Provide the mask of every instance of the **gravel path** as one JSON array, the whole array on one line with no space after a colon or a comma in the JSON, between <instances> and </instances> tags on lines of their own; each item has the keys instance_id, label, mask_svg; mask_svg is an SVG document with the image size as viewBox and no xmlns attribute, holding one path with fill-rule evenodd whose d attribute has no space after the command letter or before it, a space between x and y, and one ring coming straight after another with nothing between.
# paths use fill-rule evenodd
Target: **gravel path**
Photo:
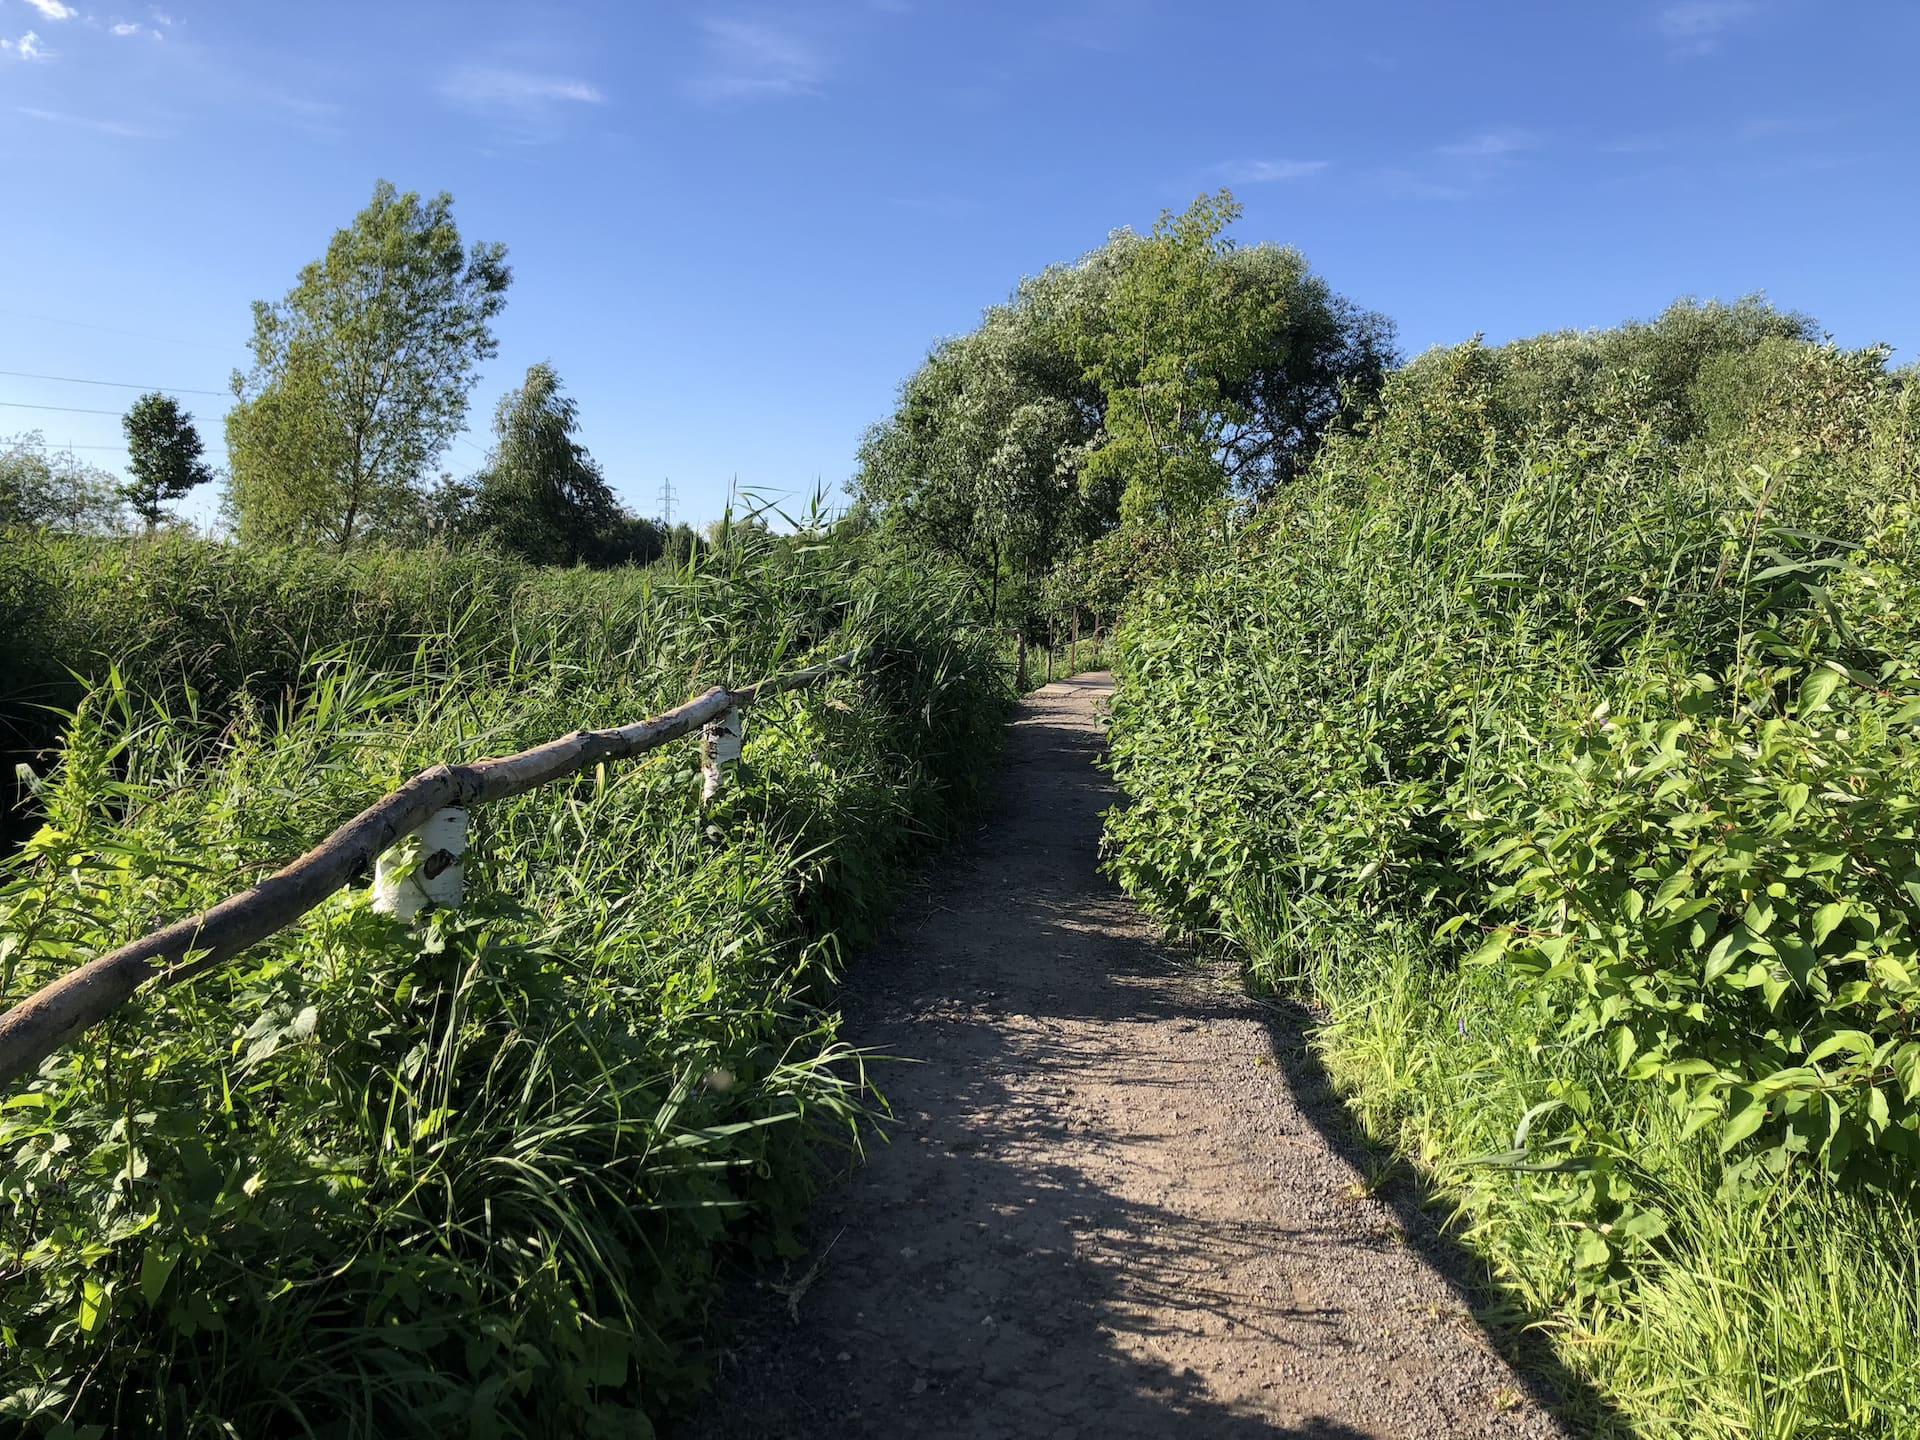
<instances>
[{"instance_id":1,"label":"gravel path","mask_svg":"<svg viewBox=\"0 0 1920 1440\"><path fill-rule=\"evenodd\" d=\"M886 1064L880 1075L899 1122L850 1184L821 1204L814 1260L745 1293L734 1339L716 1356L716 1397L684 1432L698 1437L1242 1437L1557 1436L1569 1434L1491 1346L1467 1307L1457 1259L1402 1183L1367 1194L1363 1158L1303 1043L1303 1017L1250 1000L1231 974L1164 953L1151 927L1095 868L1100 814L1116 797L1096 763L1105 675L1048 685L1023 706L1011 732L999 806L975 843L930 878L883 945L859 961L847 989L848 1039L918 1064Z\"/></svg>"}]
</instances>

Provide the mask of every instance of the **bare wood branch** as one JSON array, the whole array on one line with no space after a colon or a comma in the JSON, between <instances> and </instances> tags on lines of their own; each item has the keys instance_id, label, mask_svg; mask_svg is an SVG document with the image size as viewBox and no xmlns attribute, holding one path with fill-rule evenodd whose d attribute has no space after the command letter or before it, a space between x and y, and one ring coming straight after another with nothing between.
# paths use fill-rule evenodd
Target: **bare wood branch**
<instances>
[{"instance_id":1,"label":"bare wood branch","mask_svg":"<svg viewBox=\"0 0 1920 1440\"><path fill-rule=\"evenodd\" d=\"M734 691L718 687L659 716L614 729L578 732L514 755L428 769L343 824L317 846L249 889L86 963L44 987L0 1017L0 1086L33 1072L49 1054L126 1003L150 979L172 985L209 970L297 920L369 868L377 855L447 805L471 806L518 795L608 761L633 757L693 732L732 709L816 683L852 665L852 651L822 663Z\"/></svg>"}]
</instances>

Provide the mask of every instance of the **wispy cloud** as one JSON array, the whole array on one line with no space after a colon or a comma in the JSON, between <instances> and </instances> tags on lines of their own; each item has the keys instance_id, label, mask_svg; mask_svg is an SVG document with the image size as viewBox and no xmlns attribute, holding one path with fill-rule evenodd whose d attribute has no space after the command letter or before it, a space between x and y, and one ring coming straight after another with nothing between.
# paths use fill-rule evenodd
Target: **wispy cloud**
<instances>
[{"instance_id":1,"label":"wispy cloud","mask_svg":"<svg viewBox=\"0 0 1920 1440\"><path fill-rule=\"evenodd\" d=\"M137 22L118 21L109 26L111 35L121 38L128 38L146 36L157 42L164 38L161 30L143 25Z\"/></svg>"},{"instance_id":2,"label":"wispy cloud","mask_svg":"<svg viewBox=\"0 0 1920 1440\"><path fill-rule=\"evenodd\" d=\"M567 133L569 111L606 104L606 96L595 84L578 77L475 62L455 69L444 78L437 89L443 101L482 116L491 126L493 139L516 145L536 145L557 141Z\"/></svg>"},{"instance_id":3,"label":"wispy cloud","mask_svg":"<svg viewBox=\"0 0 1920 1440\"><path fill-rule=\"evenodd\" d=\"M1676 143L1671 137L1663 135L1625 135L1602 140L1595 143L1594 148L1598 153L1610 155L1631 156L1661 153L1673 149Z\"/></svg>"},{"instance_id":4,"label":"wispy cloud","mask_svg":"<svg viewBox=\"0 0 1920 1440\"><path fill-rule=\"evenodd\" d=\"M49 21L58 22L74 19L78 13L75 9L59 0L24 0L28 5Z\"/></svg>"},{"instance_id":5,"label":"wispy cloud","mask_svg":"<svg viewBox=\"0 0 1920 1440\"><path fill-rule=\"evenodd\" d=\"M17 106L15 112L44 122L88 130L120 138L137 139L155 138L154 132L142 127L118 121L98 119L26 106Z\"/></svg>"},{"instance_id":6,"label":"wispy cloud","mask_svg":"<svg viewBox=\"0 0 1920 1440\"><path fill-rule=\"evenodd\" d=\"M1488 161L1504 160L1541 147L1540 138L1528 131L1507 129L1484 132L1436 147L1436 153L1449 158Z\"/></svg>"},{"instance_id":7,"label":"wispy cloud","mask_svg":"<svg viewBox=\"0 0 1920 1440\"><path fill-rule=\"evenodd\" d=\"M1665 38L1674 54L1680 56L1699 56L1716 50L1728 32L1752 16L1757 8L1753 0L1676 0L1660 10L1655 19L1656 27Z\"/></svg>"},{"instance_id":8,"label":"wispy cloud","mask_svg":"<svg viewBox=\"0 0 1920 1440\"><path fill-rule=\"evenodd\" d=\"M686 88L698 99L714 101L788 98L818 94L826 76L828 66L818 50L810 41L769 20L710 17L702 21L702 62Z\"/></svg>"},{"instance_id":9,"label":"wispy cloud","mask_svg":"<svg viewBox=\"0 0 1920 1440\"><path fill-rule=\"evenodd\" d=\"M582 79L492 66L469 65L452 72L439 86L442 98L475 108L542 109L555 104L601 104L606 96L594 85Z\"/></svg>"},{"instance_id":10,"label":"wispy cloud","mask_svg":"<svg viewBox=\"0 0 1920 1440\"><path fill-rule=\"evenodd\" d=\"M1283 159L1279 160L1251 160L1228 162L1215 167L1215 172L1231 184L1264 184L1302 179L1327 171L1331 162L1324 160Z\"/></svg>"},{"instance_id":11,"label":"wispy cloud","mask_svg":"<svg viewBox=\"0 0 1920 1440\"><path fill-rule=\"evenodd\" d=\"M42 62L52 59L55 53L46 49L36 33L30 30L24 33L17 41L0 37L0 53L27 62Z\"/></svg>"},{"instance_id":12,"label":"wispy cloud","mask_svg":"<svg viewBox=\"0 0 1920 1440\"><path fill-rule=\"evenodd\" d=\"M1376 180L1391 192L1428 200L1464 200L1497 182L1527 154L1544 148L1545 139L1533 131L1510 127L1485 130L1434 146L1408 163L1390 166L1375 173Z\"/></svg>"}]
</instances>

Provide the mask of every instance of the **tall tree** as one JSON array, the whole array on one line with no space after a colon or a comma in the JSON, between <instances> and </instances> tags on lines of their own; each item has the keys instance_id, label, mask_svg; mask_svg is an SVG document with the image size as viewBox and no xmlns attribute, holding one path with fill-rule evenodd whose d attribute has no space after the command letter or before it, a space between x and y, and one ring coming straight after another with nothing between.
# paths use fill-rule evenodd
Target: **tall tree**
<instances>
[{"instance_id":1,"label":"tall tree","mask_svg":"<svg viewBox=\"0 0 1920 1440\"><path fill-rule=\"evenodd\" d=\"M621 510L599 468L575 438L578 421L577 402L562 393L559 378L549 363L531 365L522 385L501 399L495 417L496 442L485 466L474 480L471 527L511 552L540 564L564 564L596 561L622 521Z\"/></svg>"},{"instance_id":2,"label":"tall tree","mask_svg":"<svg viewBox=\"0 0 1920 1440\"><path fill-rule=\"evenodd\" d=\"M1004 595L1029 595L1035 580L1127 519L1174 531L1229 493L1255 498L1299 471L1329 429L1375 394L1393 357L1391 324L1335 295L1296 251L1268 245L1237 249L1225 235L1239 207L1225 191L1161 221L1148 237L1123 230L1074 265L1055 266L1022 284L1008 304L989 309L977 331L941 344L903 387L894 414L868 432L854 489L860 508L902 539L961 562L979 579L985 600L1000 614ZM1115 554L1134 557L1164 548L1127 541Z\"/></svg>"},{"instance_id":3,"label":"tall tree","mask_svg":"<svg viewBox=\"0 0 1920 1440\"><path fill-rule=\"evenodd\" d=\"M232 474L229 498L243 541L319 542L345 549L357 541L408 534L420 524L427 476L462 425L480 362L497 352L490 323L503 307L511 275L502 245L479 242L464 250L446 192L426 201L380 181L367 208L333 237L323 258L304 267L294 288L279 303L255 302L252 372L233 376L237 403L226 419Z\"/></svg>"},{"instance_id":4,"label":"tall tree","mask_svg":"<svg viewBox=\"0 0 1920 1440\"><path fill-rule=\"evenodd\" d=\"M1199 197L1185 213L1164 213L1150 236L1135 246L1106 298L1099 325L1077 335L1077 354L1106 399L1105 433L1086 457L1086 474L1121 485L1123 518L1179 525L1231 493L1258 493L1295 472L1336 418L1376 393L1393 355L1391 323L1336 296L1295 250L1265 245L1239 250L1226 232L1241 211L1229 192Z\"/></svg>"},{"instance_id":5,"label":"tall tree","mask_svg":"<svg viewBox=\"0 0 1920 1440\"><path fill-rule=\"evenodd\" d=\"M1063 553L1113 523L1115 489L1085 482L1081 461L1099 434L1105 400L1086 379L1073 350L1073 336L1091 325L1127 245L1123 238L1075 266L1057 266L1025 281L1010 302L990 309L975 332L942 343L904 384L894 415L868 431L854 488L862 510L879 516L902 539L960 563L976 579L989 610L1000 613L1004 596L1021 594Z\"/></svg>"},{"instance_id":6,"label":"tall tree","mask_svg":"<svg viewBox=\"0 0 1920 1440\"><path fill-rule=\"evenodd\" d=\"M131 478L119 491L150 533L168 514L166 506L212 478L212 472L202 458L203 444L191 417L173 397L157 392L141 396L122 419L129 449Z\"/></svg>"}]
</instances>

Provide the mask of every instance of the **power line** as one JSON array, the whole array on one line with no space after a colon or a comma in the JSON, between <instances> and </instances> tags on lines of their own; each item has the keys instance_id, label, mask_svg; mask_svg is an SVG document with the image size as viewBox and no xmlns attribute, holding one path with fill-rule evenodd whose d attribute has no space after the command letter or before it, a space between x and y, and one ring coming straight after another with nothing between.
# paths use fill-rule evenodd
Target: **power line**
<instances>
[{"instance_id":1,"label":"power line","mask_svg":"<svg viewBox=\"0 0 1920 1440\"><path fill-rule=\"evenodd\" d=\"M77 327L167 344L183 345L206 349L218 349L230 353L233 346L212 342L191 340L180 336L164 336L87 321L32 313L0 306L0 314L20 319Z\"/></svg>"},{"instance_id":2,"label":"power line","mask_svg":"<svg viewBox=\"0 0 1920 1440\"><path fill-rule=\"evenodd\" d=\"M0 406L8 408L22 408L36 410L86 414L118 416L123 412L105 409L36 404L28 402L10 402L0 401Z\"/></svg>"},{"instance_id":3,"label":"power line","mask_svg":"<svg viewBox=\"0 0 1920 1440\"><path fill-rule=\"evenodd\" d=\"M671 480L668 478L663 480L659 500L662 524L671 525L673 518L675 495Z\"/></svg>"},{"instance_id":4,"label":"power line","mask_svg":"<svg viewBox=\"0 0 1920 1440\"><path fill-rule=\"evenodd\" d=\"M127 447L123 444L79 444L50 442L43 439L37 441L17 436L0 439L0 451L19 448L38 448L46 450L64 451L75 450L101 450L125 452Z\"/></svg>"},{"instance_id":5,"label":"power line","mask_svg":"<svg viewBox=\"0 0 1920 1440\"><path fill-rule=\"evenodd\" d=\"M77 377L70 377L6 370L0 370L0 376L34 379L62 383L69 383L148 391L159 391L169 393L213 396L221 398L231 398L230 392L182 387L134 384L127 382L115 382Z\"/></svg>"}]
</instances>

